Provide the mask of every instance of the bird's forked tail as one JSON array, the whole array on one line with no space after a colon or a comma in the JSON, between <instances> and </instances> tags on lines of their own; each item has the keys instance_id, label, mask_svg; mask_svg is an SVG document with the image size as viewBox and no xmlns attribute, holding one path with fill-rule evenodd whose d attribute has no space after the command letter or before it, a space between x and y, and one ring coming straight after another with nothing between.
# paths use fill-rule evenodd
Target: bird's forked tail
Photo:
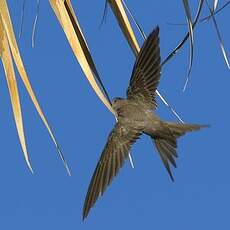
<instances>
[{"instance_id":1,"label":"bird's forked tail","mask_svg":"<svg viewBox=\"0 0 230 230\"><path fill-rule=\"evenodd\" d=\"M177 138L178 138L188 132L195 131L196 131L202 128L209 127L206 125L188 124L176 123L168 122L164 122L163 127L167 130L163 136L158 135L152 136L152 140L153 140L159 153L164 165L166 168L172 180L173 181L174 181L173 176L171 172L169 162L176 168L176 163L175 158L177 158Z\"/></svg>"}]
</instances>

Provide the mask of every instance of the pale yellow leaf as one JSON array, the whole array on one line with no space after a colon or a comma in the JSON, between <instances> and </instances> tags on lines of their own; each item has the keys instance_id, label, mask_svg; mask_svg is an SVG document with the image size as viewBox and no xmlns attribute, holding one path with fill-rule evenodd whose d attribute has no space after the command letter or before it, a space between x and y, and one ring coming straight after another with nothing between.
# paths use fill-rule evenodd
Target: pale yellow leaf
<instances>
[{"instance_id":1,"label":"pale yellow leaf","mask_svg":"<svg viewBox=\"0 0 230 230\"><path fill-rule=\"evenodd\" d=\"M26 162L32 173L33 171L30 161L26 146L26 143L24 133L23 123L21 110L19 94L18 93L17 83L14 70L12 58L10 51L9 46L5 32L3 28L1 17L0 18L0 31L1 35L0 40L0 55L2 60L6 78L9 90L11 101L14 116L18 134L19 138L22 148Z\"/></svg>"},{"instance_id":2,"label":"pale yellow leaf","mask_svg":"<svg viewBox=\"0 0 230 230\"><path fill-rule=\"evenodd\" d=\"M63 162L66 168L68 173L70 174L70 172L67 164L55 138L42 111L35 95L32 88L22 61L14 33L12 24L6 0L0 0L0 16L2 20L4 30L6 31L6 34L14 61L17 67L18 71L27 90L30 96L33 103L37 110L49 133L54 143Z\"/></svg>"},{"instance_id":3,"label":"pale yellow leaf","mask_svg":"<svg viewBox=\"0 0 230 230\"><path fill-rule=\"evenodd\" d=\"M79 31L80 31L82 38L83 38L86 45L88 49L89 49L89 48L83 33L82 31L79 23L73 8L70 0L66 0L66 2L71 12L72 17L74 18L75 22L77 25Z\"/></svg>"},{"instance_id":4,"label":"pale yellow leaf","mask_svg":"<svg viewBox=\"0 0 230 230\"><path fill-rule=\"evenodd\" d=\"M49 0L52 7L63 29L71 47L75 56L77 59L84 73L93 89L100 99L109 110L115 115L115 113L109 102L98 85L94 77L94 66L90 55L86 41L80 27L79 23L75 14L72 7L71 2L70 0L66 1L68 7L77 27L78 28L74 28L74 27L71 21L70 15L69 15L65 6L64 1L56 0ZM78 33L76 33L75 29L77 29Z\"/></svg>"},{"instance_id":5,"label":"pale yellow leaf","mask_svg":"<svg viewBox=\"0 0 230 230\"><path fill-rule=\"evenodd\" d=\"M76 16L75 14L72 6L70 0L66 0L64 4L67 12L70 19L75 32L77 36L84 54L89 65L94 75L94 76L100 85L102 90L106 97L109 102L111 104L109 96L105 88L97 70L92 57L88 46L85 38L82 32Z\"/></svg>"},{"instance_id":6,"label":"pale yellow leaf","mask_svg":"<svg viewBox=\"0 0 230 230\"><path fill-rule=\"evenodd\" d=\"M130 46L136 55L139 53L140 49L136 38L130 23L121 0L108 0L109 3L117 19L121 29L123 32Z\"/></svg>"}]
</instances>

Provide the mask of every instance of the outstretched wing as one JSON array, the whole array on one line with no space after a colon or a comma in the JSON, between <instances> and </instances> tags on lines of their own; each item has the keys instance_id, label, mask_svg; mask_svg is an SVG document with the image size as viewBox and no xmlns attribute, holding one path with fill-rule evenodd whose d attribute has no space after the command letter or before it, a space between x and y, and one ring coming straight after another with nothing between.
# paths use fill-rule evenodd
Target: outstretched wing
<instances>
[{"instance_id":1,"label":"outstretched wing","mask_svg":"<svg viewBox=\"0 0 230 230\"><path fill-rule=\"evenodd\" d=\"M141 131L128 127L126 127L118 123L117 123L114 128L110 134L106 145L103 151L99 161L95 170L89 186L87 194L85 200L83 212L83 219L87 217L91 207L94 205L98 198L98 197L102 195L107 187L111 182L112 180L117 174L119 170L123 165L124 161L127 157L132 145L138 138L141 134Z\"/></svg>"},{"instance_id":2,"label":"outstretched wing","mask_svg":"<svg viewBox=\"0 0 230 230\"><path fill-rule=\"evenodd\" d=\"M157 106L156 101L156 90L160 80L161 70L161 63L159 43L159 27L157 26L152 32L144 43L137 57L136 62L134 66L129 86L127 90L127 98L131 100L135 100L142 103L146 104L150 109L156 109Z\"/></svg>"}]
</instances>

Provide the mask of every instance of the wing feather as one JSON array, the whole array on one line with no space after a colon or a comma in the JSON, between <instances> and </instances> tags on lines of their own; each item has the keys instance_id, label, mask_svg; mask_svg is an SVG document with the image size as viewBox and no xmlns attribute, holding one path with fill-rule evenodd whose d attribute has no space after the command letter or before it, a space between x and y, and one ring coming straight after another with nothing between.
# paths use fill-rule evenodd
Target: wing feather
<instances>
[{"instance_id":1,"label":"wing feather","mask_svg":"<svg viewBox=\"0 0 230 230\"><path fill-rule=\"evenodd\" d=\"M159 27L157 27L149 36L144 43L136 60L131 77L129 86L127 90L127 98L131 100L135 100L141 103L146 104L149 108L154 109L157 107L156 100L156 90L160 80L161 70L161 63L159 43Z\"/></svg>"},{"instance_id":2,"label":"wing feather","mask_svg":"<svg viewBox=\"0 0 230 230\"><path fill-rule=\"evenodd\" d=\"M125 160L127 157L132 145L137 139L141 135L141 131L130 127L126 127L118 123L116 125L110 134L106 145L102 153L99 161L97 165L90 183L86 197L83 210L83 219L86 218L91 208L97 200L99 196L101 196L117 174L119 170L123 165Z\"/></svg>"}]
</instances>

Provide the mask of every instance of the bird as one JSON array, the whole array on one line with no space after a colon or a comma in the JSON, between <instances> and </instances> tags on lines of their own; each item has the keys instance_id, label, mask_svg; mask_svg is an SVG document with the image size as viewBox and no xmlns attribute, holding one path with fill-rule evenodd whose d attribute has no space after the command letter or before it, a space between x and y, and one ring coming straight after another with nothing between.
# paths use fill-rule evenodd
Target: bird
<instances>
[{"instance_id":1,"label":"bird","mask_svg":"<svg viewBox=\"0 0 230 230\"><path fill-rule=\"evenodd\" d=\"M153 112L157 109L156 96L156 90L160 80L161 72L161 62L159 42L159 26L157 26L150 34L144 43L136 59L127 91L127 98L115 97L112 102L112 106L116 113L117 122L109 135L107 142L98 162L90 183L86 196L83 209L83 221L88 215L90 210L94 205L99 197L103 195L106 189L111 183L113 179L118 173L119 169L122 167L130 152L132 146L142 134L148 135L154 143L162 161L172 181L174 180L170 167L170 163L176 168L177 148L177 139L188 132L198 130L208 126L206 125L176 123L163 121Z\"/></svg>"}]
</instances>

